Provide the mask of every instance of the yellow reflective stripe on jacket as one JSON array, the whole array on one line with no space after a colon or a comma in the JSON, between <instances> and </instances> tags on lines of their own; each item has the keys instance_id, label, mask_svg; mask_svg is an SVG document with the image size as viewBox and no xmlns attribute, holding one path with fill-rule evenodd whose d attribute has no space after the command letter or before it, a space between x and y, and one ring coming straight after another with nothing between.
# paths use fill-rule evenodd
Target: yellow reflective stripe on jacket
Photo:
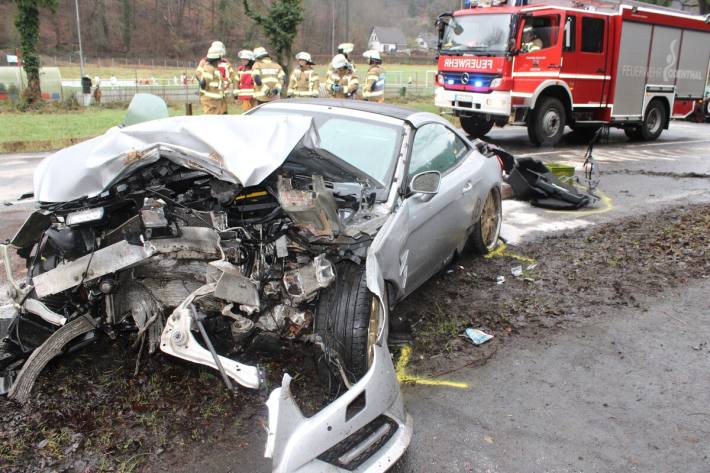
<instances>
[{"instance_id":1,"label":"yellow reflective stripe on jacket","mask_svg":"<svg viewBox=\"0 0 710 473\"><path fill-rule=\"evenodd\" d=\"M222 92L210 92L205 90L201 90L201 94L209 98L214 99L220 100L224 98L224 93Z\"/></svg>"},{"instance_id":2,"label":"yellow reflective stripe on jacket","mask_svg":"<svg viewBox=\"0 0 710 473\"><path fill-rule=\"evenodd\" d=\"M318 73L312 69L305 71L298 69L293 71L290 77L287 94L290 95L302 97L318 97L320 90Z\"/></svg>"}]
</instances>

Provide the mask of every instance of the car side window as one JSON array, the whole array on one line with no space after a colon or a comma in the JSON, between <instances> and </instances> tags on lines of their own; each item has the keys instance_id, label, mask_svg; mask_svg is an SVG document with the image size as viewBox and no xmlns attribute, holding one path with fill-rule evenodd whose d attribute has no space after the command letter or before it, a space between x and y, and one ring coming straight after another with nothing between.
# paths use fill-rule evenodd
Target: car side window
<instances>
[{"instance_id":1,"label":"car side window","mask_svg":"<svg viewBox=\"0 0 710 473\"><path fill-rule=\"evenodd\" d=\"M413 141L408 176L411 177L419 173L427 171L438 171L443 174L453 167L467 155L469 148L463 140L442 124L428 124L418 128Z\"/></svg>"}]
</instances>

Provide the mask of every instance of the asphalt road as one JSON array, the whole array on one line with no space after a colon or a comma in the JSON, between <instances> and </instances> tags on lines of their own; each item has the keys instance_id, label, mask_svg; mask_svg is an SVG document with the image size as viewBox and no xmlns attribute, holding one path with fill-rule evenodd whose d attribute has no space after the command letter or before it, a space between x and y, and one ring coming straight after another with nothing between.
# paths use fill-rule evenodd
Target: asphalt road
<instances>
[{"instance_id":1,"label":"asphalt road","mask_svg":"<svg viewBox=\"0 0 710 473\"><path fill-rule=\"evenodd\" d=\"M415 434L410 448L394 470L401 472L628 472L710 471L708 454L710 389L708 352L691 348L710 338L710 305L707 300L710 283L706 280L662 295L645 314L628 308L614 317L602 316L579 325L531 338L522 337L501 347L494 358L482 367L461 369L455 376L472 386L466 390L416 385L403 386L406 406L415 419ZM710 125L674 122L658 141L650 143L630 143L622 132L611 130L609 142L597 146L594 154L602 172L600 189L603 198L598 207L571 213L550 212L515 201L504 202L504 239L519 244L552 232L609 222L683 204L710 202ZM528 156L575 165L580 176L586 145L567 143L553 149L530 148L524 128L493 129L489 139L519 156ZM39 162L36 155L0 155L0 202L31 190L33 170ZM186 465L184 471L268 471L259 447L253 452L230 452L228 458L215 462L214 450ZM0 207L2 239L8 237L32 205Z\"/></svg>"}]
</instances>

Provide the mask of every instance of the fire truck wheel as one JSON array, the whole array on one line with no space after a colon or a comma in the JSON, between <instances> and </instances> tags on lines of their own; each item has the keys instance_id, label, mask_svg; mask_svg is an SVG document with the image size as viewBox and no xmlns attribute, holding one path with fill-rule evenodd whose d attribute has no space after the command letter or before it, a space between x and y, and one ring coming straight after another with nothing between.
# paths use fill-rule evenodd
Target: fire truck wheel
<instances>
[{"instance_id":1,"label":"fire truck wheel","mask_svg":"<svg viewBox=\"0 0 710 473\"><path fill-rule=\"evenodd\" d=\"M649 104L646 111L644 122L637 129L637 138L644 141L652 141L657 139L661 133L667 120L665 107L661 101L657 100L652 100Z\"/></svg>"},{"instance_id":2,"label":"fire truck wheel","mask_svg":"<svg viewBox=\"0 0 710 473\"><path fill-rule=\"evenodd\" d=\"M466 133L473 138L480 138L486 135L490 131L494 124L493 119L486 120L485 115L473 115L468 117L461 116L460 119L461 126Z\"/></svg>"},{"instance_id":3,"label":"fire truck wheel","mask_svg":"<svg viewBox=\"0 0 710 473\"><path fill-rule=\"evenodd\" d=\"M541 146L554 146L561 140L566 123L566 114L564 106L558 98L550 97L546 97L541 100L539 106L536 106L528 124L528 134L531 141L535 144Z\"/></svg>"}]
</instances>

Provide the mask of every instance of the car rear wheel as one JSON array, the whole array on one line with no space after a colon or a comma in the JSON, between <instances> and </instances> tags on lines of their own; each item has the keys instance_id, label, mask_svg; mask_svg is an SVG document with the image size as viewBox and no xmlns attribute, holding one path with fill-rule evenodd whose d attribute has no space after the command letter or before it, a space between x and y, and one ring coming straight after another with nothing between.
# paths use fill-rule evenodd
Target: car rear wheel
<instances>
[{"instance_id":1,"label":"car rear wheel","mask_svg":"<svg viewBox=\"0 0 710 473\"><path fill-rule=\"evenodd\" d=\"M481 214L475 224L472 232L469 237L467 247L469 250L478 254L486 254L496 248L500 235L500 230L502 222L502 204L500 191L498 187L494 187L487 195L482 208Z\"/></svg>"},{"instance_id":2,"label":"car rear wheel","mask_svg":"<svg viewBox=\"0 0 710 473\"><path fill-rule=\"evenodd\" d=\"M554 97L547 97L540 100L540 104L536 106L529 119L528 126L528 135L532 143L541 146L554 146L561 140L566 124L566 112L564 106L560 100Z\"/></svg>"},{"instance_id":3,"label":"car rear wheel","mask_svg":"<svg viewBox=\"0 0 710 473\"><path fill-rule=\"evenodd\" d=\"M356 264L349 261L345 261L336 265L336 279L332 284L321 292L316 307L314 326L315 335L319 336L324 346L324 351L319 348L317 365L321 378L329 383L331 387L338 390L343 384L339 363L350 383L356 383L367 371L372 361L372 347L375 343L379 326L379 302L367 288L365 266Z\"/></svg>"},{"instance_id":4,"label":"car rear wheel","mask_svg":"<svg viewBox=\"0 0 710 473\"><path fill-rule=\"evenodd\" d=\"M461 126L468 135L474 138L480 138L486 135L492 128L494 124L494 119L486 119L486 116L481 114L476 114L471 116L461 116L460 119Z\"/></svg>"}]
</instances>

